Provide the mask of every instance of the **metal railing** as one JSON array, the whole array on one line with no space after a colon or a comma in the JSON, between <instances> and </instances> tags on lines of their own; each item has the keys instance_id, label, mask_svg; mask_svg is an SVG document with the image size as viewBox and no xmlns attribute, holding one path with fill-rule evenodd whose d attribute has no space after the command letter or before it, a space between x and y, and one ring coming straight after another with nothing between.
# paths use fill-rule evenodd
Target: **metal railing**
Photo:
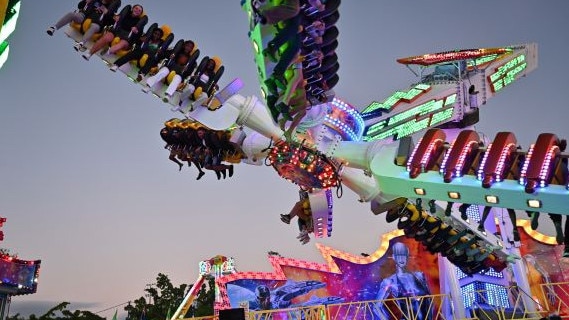
<instances>
[{"instance_id":1,"label":"metal railing","mask_svg":"<svg viewBox=\"0 0 569 320\"><path fill-rule=\"evenodd\" d=\"M391 319L420 320L424 319L435 320L459 319L453 316L453 304L450 295L441 294L415 297L364 301L286 309L251 311L246 312L246 320L270 320L275 319L304 320L343 320L356 319L360 320ZM466 293L465 298L470 302L466 317L459 320L490 319L504 320L515 319L523 319L532 320L547 319L548 316L557 315L562 319L569 319L569 282L543 284L529 292L525 292L514 286L506 288L509 307L505 307L496 305L496 298L486 290L479 290ZM217 316L194 318L185 318L195 320L219 320ZM528 295L536 305L530 307L525 305Z\"/></svg>"}]
</instances>

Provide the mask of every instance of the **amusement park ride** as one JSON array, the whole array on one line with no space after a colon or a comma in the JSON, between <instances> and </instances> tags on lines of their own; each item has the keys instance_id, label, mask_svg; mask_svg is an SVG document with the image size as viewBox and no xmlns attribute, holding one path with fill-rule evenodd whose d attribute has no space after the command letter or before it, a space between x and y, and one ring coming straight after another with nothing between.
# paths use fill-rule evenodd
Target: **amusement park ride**
<instances>
[{"instance_id":1,"label":"amusement park ride","mask_svg":"<svg viewBox=\"0 0 569 320\"><path fill-rule=\"evenodd\" d=\"M3 319L7 316L12 296L17 296L30 294L34 294L37 289L41 260L23 260L3 250L0 254L0 318ZM0 216L0 228L5 224L6 218ZM4 240L4 232L0 230L0 242Z\"/></svg>"},{"instance_id":2,"label":"amusement park ride","mask_svg":"<svg viewBox=\"0 0 569 320\"><path fill-rule=\"evenodd\" d=\"M249 34L258 68L262 97L240 95L239 91L244 85L239 78L217 87L224 70L220 59L215 58L215 74L198 86L196 80L205 66L193 55L194 77L180 80L174 95L165 96L165 90L175 78L173 74L147 90L170 105L183 119L167 120L163 133L175 160L193 161L201 157L191 137L201 130L221 141L217 156L225 162L272 166L280 176L299 186L301 197L290 216L282 217L287 224L295 214L299 221L301 243L308 243L310 233L317 238L331 237L333 217L333 189L345 186L357 194L362 202L370 202L372 213L385 216L388 222L397 222L398 229L432 253L438 254L470 276L492 269L499 273L511 264L519 286L529 290L518 250L520 239L517 231L515 210L565 214L569 211L567 171L563 167L569 155L560 149L561 141L555 134L543 133L525 150L519 146L514 133L500 131L492 141L486 141L471 127L479 121L479 107L514 82L537 68L538 48L534 43L499 47L447 51L397 59L417 76L417 82L380 101L374 101L361 111L336 96L333 88L338 82L339 61L336 54L340 0L317 1L300 0L300 10L287 17L285 9L261 1L247 0L242 3L250 22ZM509 218L494 217L493 211L478 224L472 222L463 206L453 210L453 203L472 205L477 213L479 206L510 209ZM119 70L135 80L140 61L122 66ZM85 26L73 25L66 33L72 38L79 41ZM188 308L191 299L187 298L177 314ZM216 162L202 165L206 170L222 164ZM100 55L109 65L116 57ZM161 26L166 38L171 32L167 26ZM499 218L507 222L497 227L494 221ZM278 16L269 14L282 9Z\"/></svg>"}]
</instances>

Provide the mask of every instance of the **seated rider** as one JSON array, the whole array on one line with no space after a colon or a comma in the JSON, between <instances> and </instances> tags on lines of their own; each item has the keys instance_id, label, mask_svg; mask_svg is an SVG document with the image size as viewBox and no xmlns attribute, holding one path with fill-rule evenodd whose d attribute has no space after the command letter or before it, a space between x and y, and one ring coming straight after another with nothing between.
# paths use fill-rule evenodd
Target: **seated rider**
<instances>
[{"instance_id":1,"label":"seated rider","mask_svg":"<svg viewBox=\"0 0 569 320\"><path fill-rule=\"evenodd\" d=\"M205 153L205 159L202 167L206 169L215 171L218 181L222 175L225 180L226 176L226 170L229 170L229 177L232 177L233 173L233 165L226 165L221 163L222 159L221 155L222 151L222 144L219 139L216 132L210 130L206 130L203 126L197 129L197 140L195 152L200 152Z\"/></svg>"},{"instance_id":2,"label":"seated rider","mask_svg":"<svg viewBox=\"0 0 569 320\"><path fill-rule=\"evenodd\" d=\"M151 91L149 90L160 81L164 80L172 70L176 73L165 92L164 98L165 102L172 98L174 93L182 82L183 76L192 72L195 67L195 56L200 53L195 47L195 43L190 40L183 41L183 46L180 50L175 48L167 53L169 58L163 67L161 67L157 73L146 80L145 88L141 89L145 92Z\"/></svg>"},{"instance_id":3,"label":"seated rider","mask_svg":"<svg viewBox=\"0 0 569 320\"><path fill-rule=\"evenodd\" d=\"M110 44L116 36L120 38L120 41L116 44L109 48L108 53L113 54L120 50L127 49L130 45L134 43L137 38L137 36L142 30L147 20L146 16L143 19L143 7L137 4L131 7L129 13L117 16L114 17L115 23L114 27L106 31L95 43L88 52L84 53L82 56L85 60L89 60L91 56L99 51L105 46ZM124 10L129 7L125 7Z\"/></svg>"},{"instance_id":4,"label":"seated rider","mask_svg":"<svg viewBox=\"0 0 569 320\"><path fill-rule=\"evenodd\" d=\"M47 33L51 36L62 27L72 22L82 24L86 19L90 19L91 23L87 30L82 30L84 33L81 40L74 45L75 50L80 51L86 51L85 42L90 40L94 34L99 32L108 26L112 25L114 22L113 18L121 4L121 0L83 0L78 3L78 10L65 14L55 25L51 26L47 29Z\"/></svg>"},{"instance_id":5,"label":"seated rider","mask_svg":"<svg viewBox=\"0 0 569 320\"><path fill-rule=\"evenodd\" d=\"M110 68L111 71L116 71L118 68L132 60L139 60L145 53L148 57L148 58L143 66L138 71L137 81L141 81L144 75L146 75L151 69L157 65L163 55L168 44L162 39L164 33L161 28L155 28L152 33L143 35L139 41L132 50L116 60Z\"/></svg>"},{"instance_id":6,"label":"seated rider","mask_svg":"<svg viewBox=\"0 0 569 320\"><path fill-rule=\"evenodd\" d=\"M204 68L196 70L194 74L189 77L187 90L184 91L180 97L180 106L183 101L189 98L193 100L197 100L208 96L207 92L210 87L215 76L216 71L216 61L212 58L206 57L207 61ZM199 91L198 88L202 88Z\"/></svg>"}]
</instances>

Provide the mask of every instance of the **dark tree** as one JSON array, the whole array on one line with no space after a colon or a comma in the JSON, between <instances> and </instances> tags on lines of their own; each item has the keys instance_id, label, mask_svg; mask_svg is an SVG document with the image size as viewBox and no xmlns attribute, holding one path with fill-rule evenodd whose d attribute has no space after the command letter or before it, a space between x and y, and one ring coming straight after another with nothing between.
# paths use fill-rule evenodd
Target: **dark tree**
<instances>
[{"instance_id":1,"label":"dark tree","mask_svg":"<svg viewBox=\"0 0 569 320\"><path fill-rule=\"evenodd\" d=\"M130 319L141 319L142 312L145 312L145 319L165 319L169 309L171 317L181 303L186 293L191 289L192 285L183 284L177 287L173 286L170 280L165 274L159 273L156 279L155 287L153 286L144 290L149 298L141 297L133 301L133 303L126 306L124 310L128 312ZM200 289L194 303L185 316L188 317L208 316L213 315L213 305L215 297L214 284L213 278L204 283Z\"/></svg>"}]
</instances>

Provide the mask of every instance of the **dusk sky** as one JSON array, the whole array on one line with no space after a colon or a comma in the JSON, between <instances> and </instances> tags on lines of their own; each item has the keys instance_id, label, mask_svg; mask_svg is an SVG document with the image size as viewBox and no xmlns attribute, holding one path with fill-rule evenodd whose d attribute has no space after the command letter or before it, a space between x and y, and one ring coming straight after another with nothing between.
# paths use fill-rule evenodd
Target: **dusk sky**
<instances>
[{"instance_id":1,"label":"dusk sky","mask_svg":"<svg viewBox=\"0 0 569 320\"><path fill-rule=\"evenodd\" d=\"M10 58L0 71L0 216L7 217L3 246L27 260L42 259L42 266L37 294L13 298L10 314L45 311L60 301L74 301L76 307L96 311L142 296L146 283L152 283L159 272L167 274L176 285L196 280L199 261L221 254L234 257L239 271L271 271L266 255L270 249L288 257L323 262L313 241L303 246L295 238L298 233L296 224L284 225L278 215L288 212L298 197L297 187L280 178L272 168L238 164L233 178L219 181L211 171L200 181L195 180L197 169L184 167L181 173L169 159L159 134L165 120L176 116L161 100L146 94L120 73L111 73L101 59L93 57L88 63L72 48L73 42L61 29L51 38L44 31L79 2L68 0L23 0L17 31L10 37ZM569 138L567 107L569 79L568 0L449 1L390 1L344 0L340 6L339 39L340 82L335 88L337 96L350 102L360 110L374 100L383 100L395 90L403 89L417 80L406 67L395 62L397 58L433 52L480 47L494 47L534 42L539 46L538 70L508 87L481 108L480 122L475 128L492 138L500 131L513 131L525 149L544 131ZM226 69L221 86L239 76L245 83L242 95L260 95L252 48L247 38L248 20L237 0L140 0L151 22L170 25L177 38L195 39L203 54L221 56ZM367 203L358 203L357 196L344 187L344 197L335 200L333 237L318 242L356 254L376 251L381 234L396 226L386 224L383 216L373 216ZM548 226L547 215L542 215L542 225ZM111 318L114 309L100 315ZM123 5L136 3L123 0Z\"/></svg>"}]
</instances>

